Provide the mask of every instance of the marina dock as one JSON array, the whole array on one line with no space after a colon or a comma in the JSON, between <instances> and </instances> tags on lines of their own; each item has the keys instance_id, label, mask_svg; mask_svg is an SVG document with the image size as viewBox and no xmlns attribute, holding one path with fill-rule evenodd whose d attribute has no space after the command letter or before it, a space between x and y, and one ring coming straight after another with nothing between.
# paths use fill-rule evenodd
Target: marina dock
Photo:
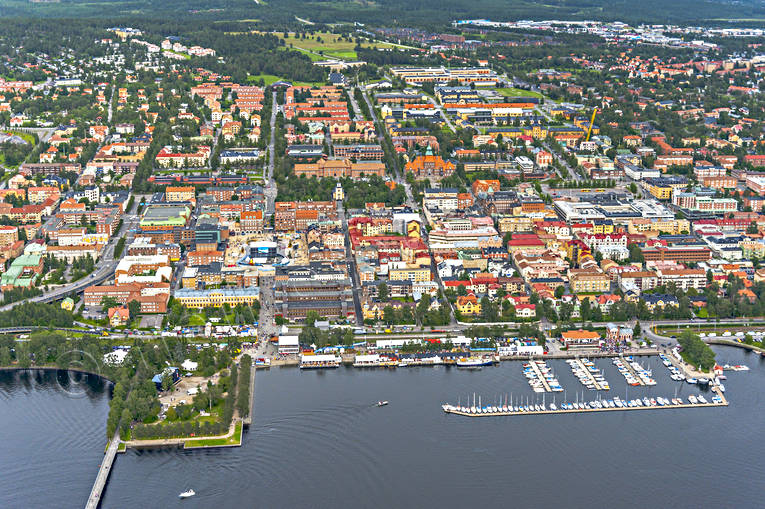
<instances>
[{"instance_id":1,"label":"marina dock","mask_svg":"<svg viewBox=\"0 0 765 509\"><path fill-rule=\"evenodd\" d=\"M635 370L631 365L630 361L627 360L624 356L620 355L619 359L623 364L625 368L638 382L640 386L646 386L645 382L643 379Z\"/></svg>"},{"instance_id":2,"label":"marina dock","mask_svg":"<svg viewBox=\"0 0 765 509\"><path fill-rule=\"evenodd\" d=\"M120 445L120 437L118 431L109 443L107 448L97 476L86 504L85 509L96 509L100 502L102 494L107 482Z\"/></svg>"},{"instance_id":3,"label":"marina dock","mask_svg":"<svg viewBox=\"0 0 765 509\"><path fill-rule=\"evenodd\" d=\"M592 373L585 364L580 358L577 358L572 361L584 375L586 375L587 380L594 386L595 390L599 391L604 390L603 386L598 382Z\"/></svg>"},{"instance_id":4,"label":"marina dock","mask_svg":"<svg viewBox=\"0 0 765 509\"><path fill-rule=\"evenodd\" d=\"M448 414L453 414L468 417L516 416L525 415L563 414L620 411L655 410L691 408L718 407L728 406L728 402L723 393L715 388L711 390L719 397L719 402L695 403L689 403L641 406L623 406L596 408L585 407L566 409L562 408L537 410L529 408L529 410L518 411L512 410L504 411L500 408L494 407L474 408L476 407L458 407L446 404L442 406L443 411Z\"/></svg>"},{"instance_id":5,"label":"marina dock","mask_svg":"<svg viewBox=\"0 0 765 509\"><path fill-rule=\"evenodd\" d=\"M537 379L541 382L543 387L546 392L552 392L552 390L544 375L537 364L537 361L532 359L528 363L536 375Z\"/></svg>"}]
</instances>

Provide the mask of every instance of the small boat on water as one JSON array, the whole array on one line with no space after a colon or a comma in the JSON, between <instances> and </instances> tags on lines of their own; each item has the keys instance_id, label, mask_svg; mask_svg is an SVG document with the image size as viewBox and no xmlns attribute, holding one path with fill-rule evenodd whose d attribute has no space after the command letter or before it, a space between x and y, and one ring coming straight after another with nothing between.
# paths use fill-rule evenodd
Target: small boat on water
<instances>
[{"instance_id":1,"label":"small boat on water","mask_svg":"<svg viewBox=\"0 0 765 509\"><path fill-rule=\"evenodd\" d=\"M456 362L457 368L477 369L484 366L492 366L494 362L491 358L473 357L468 358L461 358Z\"/></svg>"},{"instance_id":2,"label":"small boat on water","mask_svg":"<svg viewBox=\"0 0 765 509\"><path fill-rule=\"evenodd\" d=\"M195 492L193 489L189 489L189 490L183 492L179 494L179 498L183 499L195 496L196 493Z\"/></svg>"},{"instance_id":3,"label":"small boat on water","mask_svg":"<svg viewBox=\"0 0 765 509\"><path fill-rule=\"evenodd\" d=\"M378 407L380 407L388 405L390 403L386 400L384 401L378 401L376 405Z\"/></svg>"}]
</instances>

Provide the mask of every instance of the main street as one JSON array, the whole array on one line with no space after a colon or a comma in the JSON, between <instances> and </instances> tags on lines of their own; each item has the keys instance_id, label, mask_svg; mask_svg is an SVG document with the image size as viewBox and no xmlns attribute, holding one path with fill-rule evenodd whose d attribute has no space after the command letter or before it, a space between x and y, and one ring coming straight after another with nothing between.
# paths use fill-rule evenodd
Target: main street
<instances>
[{"instance_id":1,"label":"main street","mask_svg":"<svg viewBox=\"0 0 765 509\"><path fill-rule=\"evenodd\" d=\"M268 217L274 213L275 207L275 202L277 194L277 188L274 180L275 160L275 138L276 118L279 106L277 102L277 94L275 90L272 93L272 102L270 122L270 135L269 144L267 150L267 156L268 162L265 169L265 179L266 183L264 191L266 199L266 210L264 216L264 222L268 221Z\"/></svg>"},{"instance_id":2,"label":"main street","mask_svg":"<svg viewBox=\"0 0 765 509\"><path fill-rule=\"evenodd\" d=\"M358 326L363 325L363 314L360 299L361 287L357 272L357 268L354 255L352 250L344 207L342 201L338 201L337 212L343 229L344 235L345 251L346 261L353 286L352 290L356 320Z\"/></svg>"},{"instance_id":3,"label":"main street","mask_svg":"<svg viewBox=\"0 0 765 509\"><path fill-rule=\"evenodd\" d=\"M429 100L439 112L442 118L446 123L449 128L452 132L452 133L456 133L456 129L455 127L446 113L443 109L441 105L436 101L436 99L430 96L427 96Z\"/></svg>"},{"instance_id":4,"label":"main street","mask_svg":"<svg viewBox=\"0 0 765 509\"><path fill-rule=\"evenodd\" d=\"M404 172L399 166L396 154L391 154L394 165L394 179L398 185L404 186L405 191L407 198L407 204L411 210L415 210L416 209L410 185L406 181ZM376 128L378 142L381 146L385 146L384 126L378 119L376 112L370 100L366 89L362 87L362 95L367 105L371 116Z\"/></svg>"}]
</instances>

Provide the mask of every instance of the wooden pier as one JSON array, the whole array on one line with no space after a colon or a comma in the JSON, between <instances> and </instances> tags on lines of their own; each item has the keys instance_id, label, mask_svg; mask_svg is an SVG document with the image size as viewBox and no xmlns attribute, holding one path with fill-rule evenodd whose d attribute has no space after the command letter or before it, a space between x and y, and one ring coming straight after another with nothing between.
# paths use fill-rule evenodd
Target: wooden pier
<instances>
[{"instance_id":1,"label":"wooden pier","mask_svg":"<svg viewBox=\"0 0 765 509\"><path fill-rule=\"evenodd\" d=\"M575 362L581 371L582 371L586 374L588 379L593 385L595 389L599 391L604 390L600 383L596 380L594 376L589 369L580 358L575 358Z\"/></svg>"},{"instance_id":2,"label":"wooden pier","mask_svg":"<svg viewBox=\"0 0 765 509\"><path fill-rule=\"evenodd\" d=\"M628 407L628 406L608 408L591 408L544 410L540 410L518 411L477 413L467 412L454 408L444 408L444 413L470 417L518 416L529 415L564 414L623 411L656 410L690 408L724 407L730 405L729 404L723 393L715 388L711 390L721 398L721 402L718 403L712 402L692 404L691 403L649 406L642 406Z\"/></svg>"},{"instance_id":3,"label":"wooden pier","mask_svg":"<svg viewBox=\"0 0 765 509\"><path fill-rule=\"evenodd\" d=\"M630 361L629 361L623 356L619 356L619 358L622 362L627 370L638 382L640 386L646 386L645 382L642 377L638 375L634 368L630 365Z\"/></svg>"},{"instance_id":4,"label":"wooden pier","mask_svg":"<svg viewBox=\"0 0 765 509\"><path fill-rule=\"evenodd\" d=\"M536 360L532 359L529 362L529 363L535 373L537 377L541 382L546 392L552 392L552 390L544 375L539 368Z\"/></svg>"},{"instance_id":5,"label":"wooden pier","mask_svg":"<svg viewBox=\"0 0 765 509\"><path fill-rule=\"evenodd\" d=\"M99 504L108 479L121 442L118 431L109 443L107 448L97 476L86 504L85 509L96 509Z\"/></svg>"}]
</instances>

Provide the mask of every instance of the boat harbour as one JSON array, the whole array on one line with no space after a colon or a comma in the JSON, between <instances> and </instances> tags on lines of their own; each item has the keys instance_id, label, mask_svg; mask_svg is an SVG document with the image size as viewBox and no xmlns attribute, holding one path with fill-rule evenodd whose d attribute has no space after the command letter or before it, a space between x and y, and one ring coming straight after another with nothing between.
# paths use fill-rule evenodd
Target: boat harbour
<instances>
[{"instance_id":1,"label":"boat harbour","mask_svg":"<svg viewBox=\"0 0 765 509\"><path fill-rule=\"evenodd\" d=\"M506 400L502 403L490 405L483 405L479 397L477 404L474 396L473 401L466 406L459 403L455 405L447 403L441 405L444 413L472 417L557 414L595 412L694 408L727 406L728 402L720 390L715 387L711 390L714 394L709 401L701 394L688 396L686 400L676 397L672 398L658 397L647 397L623 400L617 396L607 399L597 399L589 401L564 402L557 405L554 402L550 404L543 403L515 402Z\"/></svg>"}]
</instances>

